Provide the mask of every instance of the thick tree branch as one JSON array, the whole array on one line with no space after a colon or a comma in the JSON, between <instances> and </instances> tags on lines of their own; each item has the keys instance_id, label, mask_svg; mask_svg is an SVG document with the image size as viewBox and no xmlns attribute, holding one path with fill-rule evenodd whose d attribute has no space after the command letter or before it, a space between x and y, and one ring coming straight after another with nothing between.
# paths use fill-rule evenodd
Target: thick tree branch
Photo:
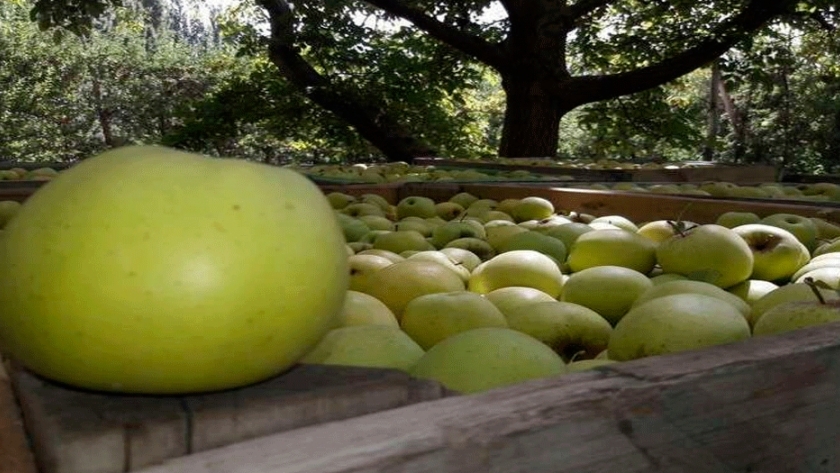
<instances>
[{"instance_id":1,"label":"thick tree branch","mask_svg":"<svg viewBox=\"0 0 840 473\"><path fill-rule=\"evenodd\" d=\"M566 105L575 106L608 99L643 91L676 79L707 64L723 54L748 34L761 28L774 18L788 12L792 2L788 0L781 0L770 2L763 0L753 0L739 13L733 16L715 29L708 39L676 55L649 66L622 73L596 76L587 76L575 77L557 84L555 92L571 99Z\"/></svg>"},{"instance_id":2,"label":"thick tree branch","mask_svg":"<svg viewBox=\"0 0 840 473\"><path fill-rule=\"evenodd\" d=\"M286 78L308 98L325 109L330 111L349 124L362 136L383 152L392 161L411 161L414 157L435 155L435 151L409 134L382 109L368 103L346 92L339 91L335 85L311 66L301 55L295 45L293 9L287 0L256 0L268 12L271 26L271 38L269 44L269 57L281 73Z\"/></svg>"},{"instance_id":3,"label":"thick tree branch","mask_svg":"<svg viewBox=\"0 0 840 473\"><path fill-rule=\"evenodd\" d=\"M410 22L433 37L498 70L506 68L509 64L501 48L497 45L441 22L419 9L405 5L401 0L365 0L366 2L387 12L400 17Z\"/></svg>"}]
</instances>

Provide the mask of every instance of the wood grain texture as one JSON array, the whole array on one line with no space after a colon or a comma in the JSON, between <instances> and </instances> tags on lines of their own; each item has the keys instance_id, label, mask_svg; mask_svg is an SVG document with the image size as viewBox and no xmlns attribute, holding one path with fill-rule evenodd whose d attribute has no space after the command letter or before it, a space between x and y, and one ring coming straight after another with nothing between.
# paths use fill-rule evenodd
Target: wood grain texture
<instances>
[{"instance_id":1,"label":"wood grain texture","mask_svg":"<svg viewBox=\"0 0 840 473\"><path fill-rule=\"evenodd\" d=\"M740 343L602 367L593 371L530 382L477 395L454 397L256 439L166 462L142 473L355 473L359 472L466 473L527 473L734 472L795 473L840 471L840 324L831 324L774 337L759 337Z\"/></svg>"},{"instance_id":2,"label":"wood grain texture","mask_svg":"<svg viewBox=\"0 0 840 473\"><path fill-rule=\"evenodd\" d=\"M331 366L302 365L270 380L240 389L190 396L139 396L96 393L73 389L43 380L18 367L12 371L12 377L33 442L37 460L43 473L117 473L132 471L183 455L283 431L375 412L442 397L447 394L438 383L414 379L399 371Z\"/></svg>"},{"instance_id":3,"label":"wood grain texture","mask_svg":"<svg viewBox=\"0 0 840 473\"><path fill-rule=\"evenodd\" d=\"M0 363L0 473L37 473L34 457L29 446L22 418L12 390L11 383L4 363Z\"/></svg>"}]
</instances>

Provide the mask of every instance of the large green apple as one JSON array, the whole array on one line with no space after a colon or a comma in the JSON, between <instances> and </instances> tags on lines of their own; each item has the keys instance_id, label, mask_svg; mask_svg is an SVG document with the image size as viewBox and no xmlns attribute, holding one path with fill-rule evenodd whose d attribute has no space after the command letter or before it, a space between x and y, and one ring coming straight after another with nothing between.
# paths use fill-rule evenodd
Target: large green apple
<instances>
[{"instance_id":1,"label":"large green apple","mask_svg":"<svg viewBox=\"0 0 840 473\"><path fill-rule=\"evenodd\" d=\"M775 226L785 229L791 233L811 251L816 247L817 227L815 223L806 217L798 215L785 213L775 213L762 219L761 223Z\"/></svg>"},{"instance_id":2,"label":"large green apple","mask_svg":"<svg viewBox=\"0 0 840 473\"><path fill-rule=\"evenodd\" d=\"M550 301L529 303L514 308L507 316L509 327L523 332L541 341L549 346L567 362L573 359L591 359L606 349L612 330L611 324L594 311L581 305L568 302L555 301Z\"/></svg>"},{"instance_id":3,"label":"large green apple","mask_svg":"<svg viewBox=\"0 0 840 473\"><path fill-rule=\"evenodd\" d=\"M685 229L671 238L660 243L656 251L656 259L664 272L681 274L693 279L708 282L723 288L728 288L748 279L753 271L754 255L745 240L731 229L715 224L706 224Z\"/></svg>"},{"instance_id":4,"label":"large green apple","mask_svg":"<svg viewBox=\"0 0 840 473\"><path fill-rule=\"evenodd\" d=\"M810 251L793 234L782 228L765 224L757 223L737 226L732 229L746 241L752 251L754 258L753 271L750 278L768 281L788 281L792 275L810 260Z\"/></svg>"},{"instance_id":5,"label":"large green apple","mask_svg":"<svg viewBox=\"0 0 840 473\"><path fill-rule=\"evenodd\" d=\"M516 307L535 302L553 301L557 299L542 291L534 288L521 286L509 286L493 290L483 296L492 303L507 317Z\"/></svg>"},{"instance_id":6,"label":"large green apple","mask_svg":"<svg viewBox=\"0 0 840 473\"><path fill-rule=\"evenodd\" d=\"M67 170L33 194L10 223L0 246L0 345L25 366L42 376L82 388L135 393L186 393L232 388L265 379L288 369L321 339L340 313L348 285L348 263L342 231L324 194L308 179L294 171L232 159L215 159L156 146L129 146L94 156Z\"/></svg>"},{"instance_id":7,"label":"large green apple","mask_svg":"<svg viewBox=\"0 0 840 473\"><path fill-rule=\"evenodd\" d=\"M640 272L624 267L607 265L588 268L571 275L565 283L561 295L561 300L581 305L594 311L614 325L629 311L632 304L641 294L654 286L651 280Z\"/></svg>"},{"instance_id":8,"label":"large green apple","mask_svg":"<svg viewBox=\"0 0 840 473\"><path fill-rule=\"evenodd\" d=\"M603 229L585 233L579 236L571 247L568 258L568 265L574 273L587 268L610 265L629 268L647 275L653 268L656 262L656 243L636 233L621 229Z\"/></svg>"},{"instance_id":9,"label":"large green apple","mask_svg":"<svg viewBox=\"0 0 840 473\"><path fill-rule=\"evenodd\" d=\"M765 335L782 333L807 327L828 323L840 321L840 301L835 300L824 302L815 299L811 301L790 301L773 307L765 312L755 325L753 329L754 335Z\"/></svg>"},{"instance_id":10,"label":"large green apple","mask_svg":"<svg viewBox=\"0 0 840 473\"><path fill-rule=\"evenodd\" d=\"M424 350L405 333L397 327L378 325L357 325L334 329L327 333L314 348L299 361L304 364L313 364L351 366L394 369L404 371L410 370L424 354Z\"/></svg>"},{"instance_id":11,"label":"large green apple","mask_svg":"<svg viewBox=\"0 0 840 473\"><path fill-rule=\"evenodd\" d=\"M750 324L754 327L767 311L774 307L788 302L797 301L813 301L815 298L814 290L806 283L791 283L779 287L779 288L769 292L752 304L751 312L749 318ZM820 288L818 290L824 300L828 301L840 299L840 295L834 290Z\"/></svg>"},{"instance_id":12,"label":"large green apple","mask_svg":"<svg viewBox=\"0 0 840 473\"><path fill-rule=\"evenodd\" d=\"M16 201L7 200L5 201L0 201L0 229L3 229L8 222L19 211L21 204Z\"/></svg>"},{"instance_id":13,"label":"large green apple","mask_svg":"<svg viewBox=\"0 0 840 473\"><path fill-rule=\"evenodd\" d=\"M430 348L441 341L453 335L469 330L482 327L507 327L508 323L503 313L491 302L481 295L466 291L456 291L454 292L426 294L413 299L404 309L400 323L402 330L406 333L426 351Z\"/></svg>"},{"instance_id":14,"label":"large green apple","mask_svg":"<svg viewBox=\"0 0 840 473\"><path fill-rule=\"evenodd\" d=\"M728 303L737 310L747 319L751 311L751 306L738 296L720 288L710 283L700 281L688 280L676 280L654 285L636 298L631 307L634 308L650 300L661 297L684 293L701 294L717 298Z\"/></svg>"},{"instance_id":15,"label":"large green apple","mask_svg":"<svg viewBox=\"0 0 840 473\"><path fill-rule=\"evenodd\" d=\"M563 274L555 262L549 257L534 250L514 250L498 255L476 267L472 273L468 283L468 290L481 294L485 294L503 287L516 286L522 286L536 288L556 298L560 295L564 281Z\"/></svg>"}]
</instances>

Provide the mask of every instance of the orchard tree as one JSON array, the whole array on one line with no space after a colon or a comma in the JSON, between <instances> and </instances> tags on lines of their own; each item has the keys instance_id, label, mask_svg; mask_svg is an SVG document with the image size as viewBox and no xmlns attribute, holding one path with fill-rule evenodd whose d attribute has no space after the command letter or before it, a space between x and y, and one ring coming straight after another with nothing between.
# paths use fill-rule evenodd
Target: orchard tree
<instances>
[{"instance_id":1,"label":"orchard tree","mask_svg":"<svg viewBox=\"0 0 840 473\"><path fill-rule=\"evenodd\" d=\"M836 11L836 0L575 0L500 0L507 18L493 23L482 22L480 15L497 2L490 0L344 0L316 1L256 0L267 16L271 31L265 41L269 57L284 77L304 96L345 121L392 160L406 160L435 151L421 138L422 130L411 129L386 101L348 86L353 64L373 47L382 30L369 26L377 21L402 21L402 28L420 32L437 45L435 60L451 68L453 77L466 62L482 64L499 73L506 100L499 155L513 157L556 155L561 117L580 106L641 92L669 82L706 65L774 21L796 18L820 19L824 11ZM62 25L83 33L94 17L119 0L38 0L32 14L43 27ZM355 41L353 46L338 50L334 46Z\"/></svg>"}]
</instances>

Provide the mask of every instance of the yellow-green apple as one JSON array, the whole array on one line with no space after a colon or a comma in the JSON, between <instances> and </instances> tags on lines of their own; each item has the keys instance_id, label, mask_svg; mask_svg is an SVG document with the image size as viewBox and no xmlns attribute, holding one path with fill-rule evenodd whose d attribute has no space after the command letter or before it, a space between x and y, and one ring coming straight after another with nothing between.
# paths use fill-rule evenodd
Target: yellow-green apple
<instances>
[{"instance_id":1,"label":"yellow-green apple","mask_svg":"<svg viewBox=\"0 0 840 473\"><path fill-rule=\"evenodd\" d=\"M395 222L395 231L399 232L408 231L415 231L421 234L424 238L432 236L432 227L426 220L416 217L408 217Z\"/></svg>"},{"instance_id":2,"label":"yellow-green apple","mask_svg":"<svg viewBox=\"0 0 840 473\"><path fill-rule=\"evenodd\" d=\"M382 256L371 254L364 254L358 253L348 258L349 270L349 289L359 291L366 287L371 275L375 272L394 263L393 261Z\"/></svg>"},{"instance_id":3,"label":"yellow-green apple","mask_svg":"<svg viewBox=\"0 0 840 473\"><path fill-rule=\"evenodd\" d=\"M359 217L365 215L376 215L385 217L386 213L378 206L372 203L356 202L357 203L352 203L341 209L339 212L352 217Z\"/></svg>"},{"instance_id":4,"label":"yellow-green apple","mask_svg":"<svg viewBox=\"0 0 840 473\"><path fill-rule=\"evenodd\" d=\"M494 226L485 226L486 236L485 235L486 242L498 252L501 247L508 239L517 234L530 231L518 225L496 225Z\"/></svg>"},{"instance_id":5,"label":"yellow-green apple","mask_svg":"<svg viewBox=\"0 0 840 473\"><path fill-rule=\"evenodd\" d=\"M431 243L437 248L443 248L451 241L461 238L475 238L484 239L486 236L486 232L483 226L477 226L468 222L455 220L448 222L434 229L431 236Z\"/></svg>"},{"instance_id":6,"label":"yellow-green apple","mask_svg":"<svg viewBox=\"0 0 840 473\"><path fill-rule=\"evenodd\" d=\"M562 301L578 304L593 310L614 326L629 310L634 301L643 293L654 286L651 280L640 272L624 267L607 265L588 268L572 274L565 282L561 296Z\"/></svg>"},{"instance_id":7,"label":"yellow-green apple","mask_svg":"<svg viewBox=\"0 0 840 473\"><path fill-rule=\"evenodd\" d=\"M514 220L509 214L495 210L490 210L480 214L480 220L484 222L498 221L499 220L505 221L514 222Z\"/></svg>"},{"instance_id":8,"label":"yellow-green apple","mask_svg":"<svg viewBox=\"0 0 840 473\"><path fill-rule=\"evenodd\" d=\"M465 209L461 205L454 202L440 202L435 205L435 208L437 216L444 220L449 221L454 219L460 216L464 213Z\"/></svg>"},{"instance_id":9,"label":"yellow-green apple","mask_svg":"<svg viewBox=\"0 0 840 473\"><path fill-rule=\"evenodd\" d=\"M469 193L465 192L462 192L455 195L449 199L449 202L453 202L459 205L465 209L471 206L475 202L479 200L479 198Z\"/></svg>"},{"instance_id":10,"label":"yellow-green apple","mask_svg":"<svg viewBox=\"0 0 840 473\"><path fill-rule=\"evenodd\" d=\"M840 270L840 253L830 253L825 255L819 256L819 255L804 265L791 276L791 280L795 281L801 278L805 274L813 270L830 267Z\"/></svg>"},{"instance_id":11,"label":"yellow-green apple","mask_svg":"<svg viewBox=\"0 0 840 473\"><path fill-rule=\"evenodd\" d=\"M361 216L356 218L364 223L365 223L370 230L391 231L395 231L395 226L394 222L385 217L380 216L376 215L367 215Z\"/></svg>"},{"instance_id":12,"label":"yellow-green apple","mask_svg":"<svg viewBox=\"0 0 840 473\"><path fill-rule=\"evenodd\" d=\"M588 232L594 231L594 229L585 223L577 222L570 222L570 223L551 228L544 233L547 235L562 241L568 252L572 247L579 236Z\"/></svg>"},{"instance_id":13,"label":"yellow-green apple","mask_svg":"<svg viewBox=\"0 0 840 473\"><path fill-rule=\"evenodd\" d=\"M813 251L812 255L817 256L834 253L840 253L840 237L821 244Z\"/></svg>"},{"instance_id":14,"label":"yellow-green apple","mask_svg":"<svg viewBox=\"0 0 840 473\"><path fill-rule=\"evenodd\" d=\"M313 182L295 171L236 159L212 158L158 146L123 146L83 160L37 189L6 227L0 245L0 344L8 355L33 372L65 384L93 390L158 394L201 392L238 387L275 376L292 366L321 339L338 318L348 285L349 271L344 236L328 200Z\"/></svg>"},{"instance_id":15,"label":"yellow-green apple","mask_svg":"<svg viewBox=\"0 0 840 473\"><path fill-rule=\"evenodd\" d=\"M812 301L815 297L814 291L810 285L801 282L783 285L776 289L768 293L753 303L749 318L750 324L754 327L764 314L771 308L786 302L797 301ZM840 299L840 295L835 291L829 289L819 288L817 289L825 301Z\"/></svg>"},{"instance_id":16,"label":"yellow-green apple","mask_svg":"<svg viewBox=\"0 0 840 473\"><path fill-rule=\"evenodd\" d=\"M460 276L450 269L436 262L417 260L405 260L388 266L373 273L369 279L367 284L362 290L383 302L400 321L405 306L416 297L427 294L460 291L464 290L465 286Z\"/></svg>"},{"instance_id":17,"label":"yellow-green apple","mask_svg":"<svg viewBox=\"0 0 840 473\"><path fill-rule=\"evenodd\" d=\"M540 290L555 298L560 295L564 281L563 274L555 262L549 257L541 253L531 250L516 250L497 255L475 268L468 283L468 290L481 294L485 294L497 289L510 286L519 286L532 287Z\"/></svg>"},{"instance_id":18,"label":"yellow-green apple","mask_svg":"<svg viewBox=\"0 0 840 473\"><path fill-rule=\"evenodd\" d=\"M840 321L840 301L836 300L828 301L816 300L810 301L793 301L780 304L766 311L753 328L753 334L757 336L782 333L816 325Z\"/></svg>"},{"instance_id":19,"label":"yellow-green apple","mask_svg":"<svg viewBox=\"0 0 840 473\"><path fill-rule=\"evenodd\" d=\"M358 199L359 202L367 203L372 204L377 206L387 214L392 213L392 205L383 197L377 194L367 193L361 195Z\"/></svg>"},{"instance_id":20,"label":"yellow-green apple","mask_svg":"<svg viewBox=\"0 0 840 473\"><path fill-rule=\"evenodd\" d=\"M462 393L475 393L523 382L528 380L556 376L565 373L565 363L550 347L525 333L507 328L479 328L457 334L439 343L427 351L410 371L411 375L418 378L435 380L447 388Z\"/></svg>"},{"instance_id":21,"label":"yellow-green apple","mask_svg":"<svg viewBox=\"0 0 840 473\"><path fill-rule=\"evenodd\" d=\"M550 301L557 300L545 292L534 288L521 286L508 286L490 291L483 296L492 303L506 316L515 308L529 303Z\"/></svg>"},{"instance_id":22,"label":"yellow-green apple","mask_svg":"<svg viewBox=\"0 0 840 473\"><path fill-rule=\"evenodd\" d=\"M793 282L798 283L802 283L806 281L806 279L810 278L816 281L820 281L829 287L835 290L840 290L840 266L828 266L811 270L802 274Z\"/></svg>"},{"instance_id":23,"label":"yellow-green apple","mask_svg":"<svg viewBox=\"0 0 840 473\"><path fill-rule=\"evenodd\" d=\"M599 217L593 220L590 224L595 223L607 223L617 227L629 231L636 232L640 229L631 221L625 217L618 215L611 215L609 216L605 216Z\"/></svg>"},{"instance_id":24,"label":"yellow-green apple","mask_svg":"<svg viewBox=\"0 0 840 473\"><path fill-rule=\"evenodd\" d=\"M356 202L356 198L354 196L339 192L329 192L326 196L331 205L334 209L338 210L342 209L346 207L350 204Z\"/></svg>"},{"instance_id":25,"label":"yellow-green apple","mask_svg":"<svg viewBox=\"0 0 840 473\"><path fill-rule=\"evenodd\" d=\"M597 230L585 233L579 236L571 248L568 258L568 263L572 272L577 272L590 267L611 265L626 267L648 275L656 263L656 244L650 240L638 234L621 229L613 229L611 230Z\"/></svg>"},{"instance_id":26,"label":"yellow-green apple","mask_svg":"<svg viewBox=\"0 0 840 473\"><path fill-rule=\"evenodd\" d=\"M750 328L745 318L732 305L717 298L702 294L690 293L683 293L652 299L630 310L619 322L614 329L608 344L609 358L613 360L622 361L719 345L745 340L751 336Z\"/></svg>"},{"instance_id":27,"label":"yellow-green apple","mask_svg":"<svg viewBox=\"0 0 840 473\"><path fill-rule=\"evenodd\" d=\"M449 257L455 264L460 265L467 269L471 273L482 261L476 254L468 250L460 248L451 248L443 248L439 251Z\"/></svg>"},{"instance_id":28,"label":"yellow-green apple","mask_svg":"<svg viewBox=\"0 0 840 473\"><path fill-rule=\"evenodd\" d=\"M522 222L530 220L541 220L552 216L555 212L553 204L546 199L534 196L530 196L520 200L512 209L510 214L516 222Z\"/></svg>"},{"instance_id":29,"label":"yellow-green apple","mask_svg":"<svg viewBox=\"0 0 840 473\"><path fill-rule=\"evenodd\" d=\"M0 229L4 228L5 226L19 210L22 205L16 201L6 200L4 201L0 201Z\"/></svg>"},{"instance_id":30,"label":"yellow-green apple","mask_svg":"<svg viewBox=\"0 0 840 473\"><path fill-rule=\"evenodd\" d=\"M362 292L352 290L348 290L346 294L340 316L337 320L336 327L360 325L384 325L398 328L399 324L393 313L380 301L374 297Z\"/></svg>"},{"instance_id":31,"label":"yellow-green apple","mask_svg":"<svg viewBox=\"0 0 840 473\"><path fill-rule=\"evenodd\" d=\"M367 234L371 231L367 224L356 218L340 213L334 213L335 217L337 218L338 222L342 229L346 242L352 242L359 241Z\"/></svg>"},{"instance_id":32,"label":"yellow-green apple","mask_svg":"<svg viewBox=\"0 0 840 473\"><path fill-rule=\"evenodd\" d=\"M785 229L791 233L811 251L816 247L817 229L815 223L806 217L798 215L786 213L775 213L762 219L761 223L775 226Z\"/></svg>"},{"instance_id":33,"label":"yellow-green apple","mask_svg":"<svg viewBox=\"0 0 840 473\"><path fill-rule=\"evenodd\" d=\"M406 259L398 254L391 251L380 249L376 249L372 248L358 252L357 251L357 255L374 255L383 257L395 263Z\"/></svg>"},{"instance_id":34,"label":"yellow-green apple","mask_svg":"<svg viewBox=\"0 0 840 473\"><path fill-rule=\"evenodd\" d=\"M388 232L377 235L373 243L373 248L387 250L398 254L410 250L418 251L433 250L436 248L420 233L413 230L406 231L402 231Z\"/></svg>"},{"instance_id":35,"label":"yellow-green apple","mask_svg":"<svg viewBox=\"0 0 840 473\"><path fill-rule=\"evenodd\" d=\"M496 255L496 251L486 241L479 238L474 238L468 237L466 238L459 238L451 241L443 248L454 248L463 249L472 252L482 261L486 261L492 258Z\"/></svg>"},{"instance_id":36,"label":"yellow-green apple","mask_svg":"<svg viewBox=\"0 0 840 473\"><path fill-rule=\"evenodd\" d=\"M471 272L466 268L457 264L448 256L446 254L439 251L419 251L407 257L407 260L420 260L436 262L454 271L466 283L469 279Z\"/></svg>"},{"instance_id":37,"label":"yellow-green apple","mask_svg":"<svg viewBox=\"0 0 840 473\"><path fill-rule=\"evenodd\" d=\"M510 328L523 332L541 341L550 347L566 361L573 359L591 359L606 348L612 331L611 325L595 311L575 303L556 301L526 303L513 309L506 317Z\"/></svg>"},{"instance_id":38,"label":"yellow-green apple","mask_svg":"<svg viewBox=\"0 0 840 473\"><path fill-rule=\"evenodd\" d=\"M752 273L754 259L753 252L743 238L731 229L715 224L705 224L678 231L677 235L659 244L656 250L656 259L664 272L682 274L691 279L708 282L723 288L728 288L748 279Z\"/></svg>"},{"instance_id":39,"label":"yellow-green apple","mask_svg":"<svg viewBox=\"0 0 840 473\"><path fill-rule=\"evenodd\" d=\"M643 293L633 302L632 307L634 308L653 299L683 293L700 294L717 298L729 304L747 319L752 308L743 300L737 296L712 284L700 281L688 280L682 281L672 281L652 286L652 287Z\"/></svg>"},{"instance_id":40,"label":"yellow-green apple","mask_svg":"<svg viewBox=\"0 0 840 473\"><path fill-rule=\"evenodd\" d=\"M644 224L640 227L637 233L653 241L658 244L674 236L677 232L675 227L676 223L669 220L656 220ZM685 228L689 228L695 224L684 222Z\"/></svg>"},{"instance_id":41,"label":"yellow-green apple","mask_svg":"<svg viewBox=\"0 0 840 473\"><path fill-rule=\"evenodd\" d=\"M509 215L512 215L514 209L519 203L522 199L514 198L508 198L500 201L496 207L497 211L503 212Z\"/></svg>"},{"instance_id":42,"label":"yellow-green apple","mask_svg":"<svg viewBox=\"0 0 840 473\"><path fill-rule=\"evenodd\" d=\"M379 235L390 233L394 233L392 231L384 230L371 230L364 235L357 241L364 243L369 243L373 248L373 243Z\"/></svg>"},{"instance_id":43,"label":"yellow-green apple","mask_svg":"<svg viewBox=\"0 0 840 473\"><path fill-rule=\"evenodd\" d=\"M441 341L453 335L469 330L484 327L508 327L507 319L496 306L479 294L466 291L455 292L428 294L415 298L405 307L400 323L402 330L406 333L426 351L430 348Z\"/></svg>"},{"instance_id":44,"label":"yellow-green apple","mask_svg":"<svg viewBox=\"0 0 840 473\"><path fill-rule=\"evenodd\" d=\"M516 250L532 250L537 251L551 257L558 265L564 262L567 254L565 246L560 240L535 231L528 231L511 236L503 242L498 250L498 254Z\"/></svg>"},{"instance_id":45,"label":"yellow-green apple","mask_svg":"<svg viewBox=\"0 0 840 473\"><path fill-rule=\"evenodd\" d=\"M348 256L353 256L349 253L351 250L353 255L361 251L372 248L372 244L365 242L360 241L356 242L351 242L347 243L348 252Z\"/></svg>"},{"instance_id":46,"label":"yellow-green apple","mask_svg":"<svg viewBox=\"0 0 840 473\"><path fill-rule=\"evenodd\" d=\"M753 271L749 278L769 281L788 281L793 274L810 260L810 251L793 234L782 228L766 224L757 223L737 226L731 230L741 236L749 246L753 254Z\"/></svg>"},{"instance_id":47,"label":"yellow-green apple","mask_svg":"<svg viewBox=\"0 0 840 473\"><path fill-rule=\"evenodd\" d=\"M779 286L772 282L763 280L751 279L727 289L727 291L739 297L749 304L751 305L756 301L768 293L778 288Z\"/></svg>"},{"instance_id":48,"label":"yellow-green apple","mask_svg":"<svg viewBox=\"0 0 840 473\"><path fill-rule=\"evenodd\" d=\"M416 364L425 353L423 349L398 327L378 325L357 325L334 329L328 332L313 349L299 361L304 364L338 365L401 370L407 372Z\"/></svg>"},{"instance_id":49,"label":"yellow-green apple","mask_svg":"<svg viewBox=\"0 0 840 473\"><path fill-rule=\"evenodd\" d=\"M662 273L654 276L650 277L650 279L653 285L659 285L667 282L679 280L688 280L687 277L679 274L671 273Z\"/></svg>"},{"instance_id":50,"label":"yellow-green apple","mask_svg":"<svg viewBox=\"0 0 840 473\"><path fill-rule=\"evenodd\" d=\"M402 199L397 205L396 212L398 221L409 216L415 216L423 218L435 217L437 214L435 201L430 198L421 196L409 196Z\"/></svg>"}]
</instances>

